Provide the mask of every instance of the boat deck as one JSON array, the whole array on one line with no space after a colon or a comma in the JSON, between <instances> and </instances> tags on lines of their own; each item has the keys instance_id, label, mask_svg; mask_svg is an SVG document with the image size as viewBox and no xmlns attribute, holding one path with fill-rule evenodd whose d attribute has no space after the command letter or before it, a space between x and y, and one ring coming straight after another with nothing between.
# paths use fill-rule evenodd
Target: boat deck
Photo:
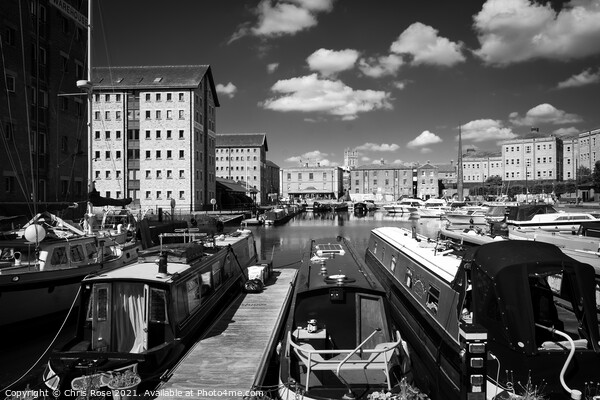
<instances>
[{"instance_id":1,"label":"boat deck","mask_svg":"<svg viewBox=\"0 0 600 400\"><path fill-rule=\"evenodd\" d=\"M256 385L263 381L271 352L276 344L278 326L282 321L292 294L293 284L297 271L290 269L274 270L275 282L271 280L262 293L251 293L240 296L234 302L195 345L175 368L171 377L157 389L158 400L184 399L241 398Z\"/></svg>"}]
</instances>

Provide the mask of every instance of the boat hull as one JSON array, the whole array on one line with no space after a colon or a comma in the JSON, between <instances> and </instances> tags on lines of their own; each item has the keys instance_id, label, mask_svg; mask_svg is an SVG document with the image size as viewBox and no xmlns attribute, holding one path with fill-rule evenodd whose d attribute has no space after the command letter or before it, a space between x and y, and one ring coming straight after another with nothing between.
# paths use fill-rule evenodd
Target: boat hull
<instances>
[{"instance_id":1,"label":"boat hull","mask_svg":"<svg viewBox=\"0 0 600 400\"><path fill-rule=\"evenodd\" d=\"M122 254L104 263L84 265L76 267L41 271L30 271L24 270L23 273L0 274L0 326L6 326L65 312L74 305L81 281L88 275L103 270L110 270L136 261L138 245L127 245L122 250Z\"/></svg>"}]
</instances>

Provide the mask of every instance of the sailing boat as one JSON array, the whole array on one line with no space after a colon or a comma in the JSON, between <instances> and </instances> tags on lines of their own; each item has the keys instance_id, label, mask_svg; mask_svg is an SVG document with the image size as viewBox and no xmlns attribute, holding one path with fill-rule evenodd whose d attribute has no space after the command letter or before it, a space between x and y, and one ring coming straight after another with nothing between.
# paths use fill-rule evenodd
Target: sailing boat
<instances>
[{"instance_id":1,"label":"sailing boat","mask_svg":"<svg viewBox=\"0 0 600 400\"><path fill-rule=\"evenodd\" d=\"M0 326L12 325L52 314L65 312L74 302L82 279L90 273L115 268L133 262L137 257L138 244L132 236L124 240L118 239L109 231L96 232L91 229L85 230L81 227L48 212L37 213L20 229L7 232L0 238ZM88 92L88 127L91 119L91 96ZM117 232L123 228L115 226ZM32 197L36 204L36 195Z\"/></svg>"}]
</instances>

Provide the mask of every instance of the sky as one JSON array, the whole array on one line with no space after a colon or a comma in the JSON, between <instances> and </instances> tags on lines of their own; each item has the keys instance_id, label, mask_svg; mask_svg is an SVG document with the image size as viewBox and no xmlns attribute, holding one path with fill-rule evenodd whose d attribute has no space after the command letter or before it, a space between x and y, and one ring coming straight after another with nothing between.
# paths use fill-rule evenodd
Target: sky
<instances>
[{"instance_id":1,"label":"sky","mask_svg":"<svg viewBox=\"0 0 600 400\"><path fill-rule=\"evenodd\" d=\"M343 165L345 148L358 150L360 165L376 163L447 163L458 158L458 132L461 127L463 148L498 152L501 141L529 135L531 128L538 128L541 135L572 135L600 127L600 0L545 1L513 0L428 0L410 1L386 0L173 0L94 0L92 66L177 65L210 65L218 94L217 133L266 133L269 150L266 158L283 168L302 164Z\"/></svg>"}]
</instances>

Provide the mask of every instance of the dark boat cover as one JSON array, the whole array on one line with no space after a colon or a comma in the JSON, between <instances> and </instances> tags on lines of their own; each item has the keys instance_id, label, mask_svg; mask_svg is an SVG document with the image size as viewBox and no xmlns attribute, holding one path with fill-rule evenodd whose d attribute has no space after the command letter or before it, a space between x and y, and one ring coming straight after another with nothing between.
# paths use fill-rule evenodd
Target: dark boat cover
<instances>
[{"instance_id":1,"label":"dark boat cover","mask_svg":"<svg viewBox=\"0 0 600 400\"><path fill-rule=\"evenodd\" d=\"M591 342L597 345L599 338L597 317L595 305L595 272L593 267L579 262L566 255L555 245L541 242L521 241L504 241L491 243L470 249L463 260L472 262L471 271L472 284L477 288L473 292L473 303L477 309L475 314L484 321L476 321L492 329L497 329L510 345L516 349L521 348L525 353L532 354L536 352L537 347L531 338L535 337L533 324L529 322L534 320L531 302L530 279L562 273L561 295L578 305L581 297L582 304L589 305L577 316L581 320L586 321L592 334Z\"/></svg>"},{"instance_id":2,"label":"dark boat cover","mask_svg":"<svg viewBox=\"0 0 600 400\"><path fill-rule=\"evenodd\" d=\"M113 199L108 197L104 197L100 196L99 192L95 188L89 192L88 197L88 201L94 206L100 207L105 206L126 206L132 202L132 198L118 199Z\"/></svg>"},{"instance_id":3,"label":"dark boat cover","mask_svg":"<svg viewBox=\"0 0 600 400\"><path fill-rule=\"evenodd\" d=\"M535 205L522 205L514 207L510 207L509 212L508 220L519 221L528 221L532 219L534 215L541 214L556 213L557 211L552 205L544 204L537 204Z\"/></svg>"}]
</instances>

